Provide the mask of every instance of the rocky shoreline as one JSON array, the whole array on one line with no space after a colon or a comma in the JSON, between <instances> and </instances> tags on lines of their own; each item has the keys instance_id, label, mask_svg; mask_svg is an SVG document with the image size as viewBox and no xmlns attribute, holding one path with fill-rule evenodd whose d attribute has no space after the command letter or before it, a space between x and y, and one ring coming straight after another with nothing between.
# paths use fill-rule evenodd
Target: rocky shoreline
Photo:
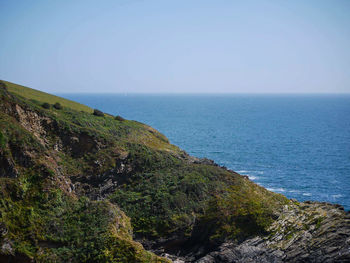
<instances>
[{"instance_id":1,"label":"rocky shoreline","mask_svg":"<svg viewBox=\"0 0 350 263\"><path fill-rule=\"evenodd\" d=\"M239 243L229 240L221 245L216 249L199 258L191 254L179 257L165 253L161 254L176 263L185 263L189 262L202 263L210 263L259 262L266 263L273 262L277 263L284 262L350 262L350 211L344 211L343 206L322 202L314 202L308 201L300 203L293 199L293 203L284 207L278 218L271 226L268 235L253 237Z\"/></svg>"}]
</instances>

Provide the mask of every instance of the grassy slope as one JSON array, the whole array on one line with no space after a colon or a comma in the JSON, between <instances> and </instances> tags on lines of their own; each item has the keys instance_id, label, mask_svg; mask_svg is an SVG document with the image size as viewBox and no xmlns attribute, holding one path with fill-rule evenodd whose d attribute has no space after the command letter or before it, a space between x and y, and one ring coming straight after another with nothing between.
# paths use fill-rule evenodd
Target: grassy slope
<instances>
[{"instance_id":1,"label":"grassy slope","mask_svg":"<svg viewBox=\"0 0 350 263\"><path fill-rule=\"evenodd\" d=\"M264 232L273 219L275 210L288 202L285 197L268 191L245 178L235 173L210 164L194 163L183 157L184 153L177 147L169 143L165 136L146 125L133 121L118 121L110 116L98 117L88 112L74 110L67 105L62 110L44 109L40 105L52 95L46 95L39 101L31 101L24 99L21 103L32 110L57 122L59 130L49 131L46 135L46 150L36 151L38 162L46 167L54 166L68 178L73 177L86 186L81 188L93 190L113 170L112 179L117 181L117 186L107 199L119 207L131 218L132 227L141 237L150 238L170 237L175 234L182 235L195 242L211 243L218 244L227 238L240 239ZM90 149L78 155L72 154L68 148L53 153L52 159L58 160L57 164L48 163L45 156L52 155L58 138L62 134L74 138L82 134L86 134L100 145L98 151ZM28 147L39 149L41 144L27 132L19 132L21 136L15 135L16 130L24 130L12 119L14 128L4 124L0 132L0 144L8 150L10 142L24 137L23 152L31 151ZM32 99L26 88L17 87L17 92L24 98ZM123 172L116 172L116 160L122 162L123 166L131 169ZM24 175L19 180L29 181L28 169L22 169ZM5 123L9 117L5 114L0 114ZM67 228L78 228L72 224ZM84 190L77 195L84 196ZM16 94L10 87L9 92ZM51 170L56 179L55 171ZM68 232L65 238L70 238ZM8 222L12 224L11 218Z\"/></svg>"},{"instance_id":2,"label":"grassy slope","mask_svg":"<svg viewBox=\"0 0 350 263\"><path fill-rule=\"evenodd\" d=\"M109 136L120 135L121 130L128 134L127 138L123 138L129 142L141 143L153 148L180 152L179 148L168 143L168 139L164 136L149 126L135 121L124 120L123 122L115 121L113 116L106 114L104 118L97 118L91 115L93 109L85 105L43 92L6 81L2 81L10 93L28 100L27 102L38 106L45 102L52 104L58 102L65 108L62 110L58 110L52 109L47 113L55 115L53 117L57 119L73 125L86 128L92 132L102 134Z\"/></svg>"},{"instance_id":3,"label":"grassy slope","mask_svg":"<svg viewBox=\"0 0 350 263\"><path fill-rule=\"evenodd\" d=\"M37 90L9 82L5 81L3 81L6 85L9 91L10 92L18 95L23 97L27 99L34 100L43 103L48 102L46 103L53 104L57 102L59 103L64 107L65 107L78 111L82 111L90 113L94 112L93 111L93 109L85 105L66 99Z\"/></svg>"}]
</instances>

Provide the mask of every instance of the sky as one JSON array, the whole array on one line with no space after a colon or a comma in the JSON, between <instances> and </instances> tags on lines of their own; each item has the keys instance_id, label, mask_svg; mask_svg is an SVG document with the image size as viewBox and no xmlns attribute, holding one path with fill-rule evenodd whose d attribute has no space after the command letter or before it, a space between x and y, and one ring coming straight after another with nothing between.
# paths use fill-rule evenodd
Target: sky
<instances>
[{"instance_id":1,"label":"sky","mask_svg":"<svg viewBox=\"0 0 350 263\"><path fill-rule=\"evenodd\" d=\"M168 1L114 0L88 1L0 0L0 79L6 80L51 93L77 93L81 92L96 93L350 93L350 0L294 0L266 1L184 0Z\"/></svg>"}]
</instances>

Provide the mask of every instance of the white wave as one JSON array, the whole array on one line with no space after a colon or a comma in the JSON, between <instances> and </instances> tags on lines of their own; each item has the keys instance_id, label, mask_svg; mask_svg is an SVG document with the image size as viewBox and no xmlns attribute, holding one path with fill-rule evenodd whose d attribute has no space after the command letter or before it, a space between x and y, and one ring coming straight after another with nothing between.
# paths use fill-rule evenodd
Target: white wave
<instances>
[{"instance_id":1,"label":"white wave","mask_svg":"<svg viewBox=\"0 0 350 263\"><path fill-rule=\"evenodd\" d=\"M258 179L258 177L248 173L250 172L245 170L241 170L236 172L240 173L239 174L243 175L248 176L248 177L250 180L254 180Z\"/></svg>"},{"instance_id":2,"label":"white wave","mask_svg":"<svg viewBox=\"0 0 350 263\"><path fill-rule=\"evenodd\" d=\"M304 193L301 195L306 196L312 196L312 194L310 193Z\"/></svg>"},{"instance_id":3,"label":"white wave","mask_svg":"<svg viewBox=\"0 0 350 263\"><path fill-rule=\"evenodd\" d=\"M299 193L301 191L297 190L290 190L287 192L294 193Z\"/></svg>"},{"instance_id":4,"label":"white wave","mask_svg":"<svg viewBox=\"0 0 350 263\"><path fill-rule=\"evenodd\" d=\"M265 173L262 171L257 171L241 170L237 170L236 172L240 174L251 176L256 175L258 175L256 174L261 175Z\"/></svg>"},{"instance_id":5,"label":"white wave","mask_svg":"<svg viewBox=\"0 0 350 263\"><path fill-rule=\"evenodd\" d=\"M248 173L250 171L244 170L239 170L235 172L242 174L241 173L245 174L243 173Z\"/></svg>"},{"instance_id":6,"label":"white wave","mask_svg":"<svg viewBox=\"0 0 350 263\"><path fill-rule=\"evenodd\" d=\"M332 195L333 198L340 198L345 196L341 194L335 194L337 195Z\"/></svg>"},{"instance_id":7,"label":"white wave","mask_svg":"<svg viewBox=\"0 0 350 263\"><path fill-rule=\"evenodd\" d=\"M265 188L268 190L274 192L285 192L285 189L281 188Z\"/></svg>"}]
</instances>

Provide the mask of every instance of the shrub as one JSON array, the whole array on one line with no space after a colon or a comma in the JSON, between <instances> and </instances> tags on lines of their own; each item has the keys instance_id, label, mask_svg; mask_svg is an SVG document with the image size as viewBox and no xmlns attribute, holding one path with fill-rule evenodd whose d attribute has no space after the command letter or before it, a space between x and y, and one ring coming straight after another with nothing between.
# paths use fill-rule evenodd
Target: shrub
<instances>
[{"instance_id":1,"label":"shrub","mask_svg":"<svg viewBox=\"0 0 350 263\"><path fill-rule=\"evenodd\" d=\"M42 107L46 109L50 109L51 105L50 107L50 104L45 102L45 103L42 104Z\"/></svg>"},{"instance_id":2,"label":"shrub","mask_svg":"<svg viewBox=\"0 0 350 263\"><path fill-rule=\"evenodd\" d=\"M122 117L118 115L115 117L115 120L121 121L125 121L126 120Z\"/></svg>"},{"instance_id":3,"label":"shrub","mask_svg":"<svg viewBox=\"0 0 350 263\"><path fill-rule=\"evenodd\" d=\"M58 110L62 109L62 107L60 103L56 102L53 106L54 108Z\"/></svg>"},{"instance_id":4,"label":"shrub","mask_svg":"<svg viewBox=\"0 0 350 263\"><path fill-rule=\"evenodd\" d=\"M103 117L104 115L105 114L101 111L97 109L94 109L93 115Z\"/></svg>"},{"instance_id":5,"label":"shrub","mask_svg":"<svg viewBox=\"0 0 350 263\"><path fill-rule=\"evenodd\" d=\"M5 84L5 82L4 84L1 80L0 83L0 88L6 89L7 91L7 88Z\"/></svg>"}]
</instances>

